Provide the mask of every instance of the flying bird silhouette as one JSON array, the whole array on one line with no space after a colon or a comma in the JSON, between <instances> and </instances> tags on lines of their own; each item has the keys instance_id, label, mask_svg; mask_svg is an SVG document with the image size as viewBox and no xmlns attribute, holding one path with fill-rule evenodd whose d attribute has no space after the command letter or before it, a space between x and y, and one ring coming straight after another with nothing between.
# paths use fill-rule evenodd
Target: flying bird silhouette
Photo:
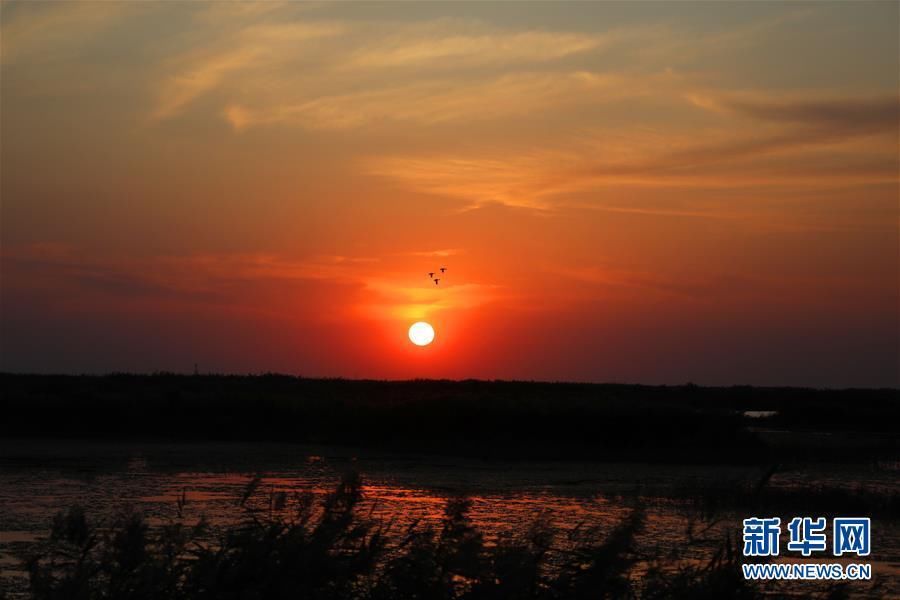
<instances>
[{"instance_id":1,"label":"flying bird silhouette","mask_svg":"<svg viewBox=\"0 0 900 600\"><path fill-rule=\"evenodd\" d=\"M446 269L446 267L441 267L440 269L441 273L444 273Z\"/></svg>"},{"instance_id":2,"label":"flying bird silhouette","mask_svg":"<svg viewBox=\"0 0 900 600\"><path fill-rule=\"evenodd\" d=\"M435 278L434 281L435 285L439 285L438 284L440 280L439 278Z\"/></svg>"},{"instance_id":3,"label":"flying bird silhouette","mask_svg":"<svg viewBox=\"0 0 900 600\"><path fill-rule=\"evenodd\" d=\"M430 272L428 273L429 277L433 279L434 273L435 272Z\"/></svg>"}]
</instances>

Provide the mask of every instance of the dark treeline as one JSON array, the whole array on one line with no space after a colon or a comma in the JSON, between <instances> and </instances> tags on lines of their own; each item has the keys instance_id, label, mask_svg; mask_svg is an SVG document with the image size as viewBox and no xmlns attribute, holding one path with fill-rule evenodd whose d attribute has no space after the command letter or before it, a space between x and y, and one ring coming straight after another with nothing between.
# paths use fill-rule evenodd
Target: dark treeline
<instances>
[{"instance_id":1,"label":"dark treeline","mask_svg":"<svg viewBox=\"0 0 900 600\"><path fill-rule=\"evenodd\" d=\"M773 453L759 429L836 432L835 441L854 431L865 443L809 448L794 446L789 451L830 459L856 453L868 458L895 457L900 423L900 393L896 390L823 390L792 388L657 386L528 382L419 380L400 382L304 378L276 375L241 376L156 374L152 375L63 376L2 374L0 434L5 437L51 437L190 440L256 440L372 446L402 450L435 451L488 456L565 458L570 456L641 460L768 461ZM778 414L767 419L748 419L743 411L774 411Z\"/></svg>"}]
</instances>

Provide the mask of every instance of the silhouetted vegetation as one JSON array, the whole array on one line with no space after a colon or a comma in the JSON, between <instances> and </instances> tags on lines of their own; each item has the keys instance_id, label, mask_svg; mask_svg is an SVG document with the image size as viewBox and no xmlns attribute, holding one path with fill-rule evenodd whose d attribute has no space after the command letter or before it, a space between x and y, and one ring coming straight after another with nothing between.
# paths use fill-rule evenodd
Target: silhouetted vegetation
<instances>
[{"instance_id":1,"label":"silhouetted vegetation","mask_svg":"<svg viewBox=\"0 0 900 600\"><path fill-rule=\"evenodd\" d=\"M362 490L358 479L350 476L320 502L307 493L262 495L253 483L240 500L248 515L242 524L211 538L203 521L192 527L177 521L152 529L137 513L126 511L106 528L90 525L84 511L75 507L54 518L49 549L28 561L31 596L37 600L86 600L114 598L124 600L196 598L237 599L250 598L476 600L634 598L752 598L758 596L741 576L737 553L728 539L706 564L685 563L669 558L637 556L633 540L643 524L643 514L637 507L605 536L591 530L571 532L566 547L553 547L554 530L545 516L539 517L524 535L503 537L495 543L487 543L468 519L469 502L464 498L448 499L441 522L433 525L414 523L398 532L387 522L356 513ZM631 576L638 560L645 564L639 577Z\"/></svg>"},{"instance_id":2,"label":"silhouetted vegetation","mask_svg":"<svg viewBox=\"0 0 900 600\"><path fill-rule=\"evenodd\" d=\"M206 440L275 440L377 447L416 451L527 458L587 458L664 461L768 461L793 458L822 459L897 457L900 398L897 390L824 390L781 388L607 385L489 381L417 381L397 382L304 378L275 375L246 376L176 375L43 376L2 374L0 436L21 436ZM788 430L797 434L774 441L759 430ZM743 413L750 410L775 412L767 419L749 419ZM825 438L806 431L834 433Z\"/></svg>"},{"instance_id":3,"label":"silhouetted vegetation","mask_svg":"<svg viewBox=\"0 0 900 600\"><path fill-rule=\"evenodd\" d=\"M647 458L677 460L688 458L741 459L760 456L766 450L740 413L750 408L778 411L769 424L804 429L810 421L842 431L854 423L863 428L896 431L898 407L896 391L829 391L738 388L662 387L513 382L449 381L384 382L306 379L280 376L155 376L59 377L3 375L4 435L143 436L196 439L269 439L384 446L440 451L451 446L456 453L567 456L574 451L617 458ZM882 439L884 448L896 448L896 435Z\"/></svg>"}]
</instances>

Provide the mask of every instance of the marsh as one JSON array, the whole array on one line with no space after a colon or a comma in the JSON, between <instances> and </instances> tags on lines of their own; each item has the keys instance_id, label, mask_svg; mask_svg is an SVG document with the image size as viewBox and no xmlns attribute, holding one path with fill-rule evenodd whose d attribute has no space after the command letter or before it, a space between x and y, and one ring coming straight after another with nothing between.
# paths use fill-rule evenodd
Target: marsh
<instances>
[{"instance_id":1,"label":"marsh","mask_svg":"<svg viewBox=\"0 0 900 600\"><path fill-rule=\"evenodd\" d=\"M635 531L626 577L635 582L654 564L673 570L710 561L728 539L738 539L741 518L760 508L785 519L823 505L835 513L865 511L874 517L874 581L850 587L853 596L876 597L888 590L899 594L897 564L900 559L900 530L896 464L793 465L773 473L754 465L685 465L580 461L504 461L389 452L360 448L272 443L206 443L53 441L8 439L0 444L0 548L4 586L9 597L27 597L28 580L24 561L46 549L55 515L80 505L90 523L109 528L125 510L140 514L152 532L172 523L207 523L206 542L245 521L247 505L241 502L249 484L254 486L254 506L280 514L291 507L270 500L305 492L321 502L349 472L360 475L361 485L356 514L380 523L389 523L397 536L411 527L440 527L449 500L465 496L470 504L465 518L489 546L530 532L535 521L545 521L552 531L548 564L558 563L587 533L602 541L639 509L642 526ZM809 584L794 590L801 593L826 589L823 585Z\"/></svg>"}]
</instances>

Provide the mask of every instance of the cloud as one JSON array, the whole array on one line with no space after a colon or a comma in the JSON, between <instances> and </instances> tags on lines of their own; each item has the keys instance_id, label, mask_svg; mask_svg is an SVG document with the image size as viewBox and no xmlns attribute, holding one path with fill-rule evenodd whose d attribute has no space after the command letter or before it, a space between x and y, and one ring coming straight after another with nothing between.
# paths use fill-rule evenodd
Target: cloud
<instances>
[{"instance_id":1,"label":"cloud","mask_svg":"<svg viewBox=\"0 0 900 600\"><path fill-rule=\"evenodd\" d=\"M711 57L732 56L736 53L752 52L767 41L772 34L815 16L815 11L805 8L788 9L784 12L767 17L746 21L730 28L720 27L707 31L674 27L668 24L662 23L653 28L653 37L635 49L633 60L656 64L681 64L694 61L705 62Z\"/></svg>"},{"instance_id":2,"label":"cloud","mask_svg":"<svg viewBox=\"0 0 900 600\"><path fill-rule=\"evenodd\" d=\"M471 32L485 28L477 23L456 23L452 21L441 21L430 24L420 24L405 29L404 33L378 40L353 52L346 64L346 68L388 68L416 66L439 67L456 69L475 66L505 64L517 62L542 63L610 45L615 40L612 35L541 31L515 31ZM454 29L460 33L447 32Z\"/></svg>"},{"instance_id":3,"label":"cloud","mask_svg":"<svg viewBox=\"0 0 900 600\"><path fill-rule=\"evenodd\" d=\"M491 203L539 209L544 206L544 196L564 191L563 186L556 181L550 182L552 175L551 158L543 153L530 155L491 157L437 156L425 157L384 157L367 159L363 166L367 173L396 181L402 186L420 192L454 198L464 201L468 207L476 207ZM548 180L541 186L541 179L546 176Z\"/></svg>"},{"instance_id":4,"label":"cloud","mask_svg":"<svg viewBox=\"0 0 900 600\"><path fill-rule=\"evenodd\" d=\"M394 271L378 257L329 255L294 258L268 253L202 253L140 257L107 257L90 254L70 245L43 243L4 248L1 254L5 286L10 289L37 291L63 309L75 302L90 311L117 310L133 305L139 310L206 308L293 318L298 310L314 310L319 319L320 312L358 314L369 317L394 318L433 313L449 309L467 309L491 301L499 286L470 282L436 288L419 275L411 277L406 266ZM435 250L429 256L449 256L455 250ZM341 289L339 294L325 294L329 289Z\"/></svg>"},{"instance_id":5,"label":"cloud","mask_svg":"<svg viewBox=\"0 0 900 600\"><path fill-rule=\"evenodd\" d=\"M192 69L169 78L162 86L158 104L153 114L154 119L165 119L179 114L184 107L197 98L218 86L228 74L257 60L261 54L259 50L242 48L235 51L218 55L214 55L205 60L198 61Z\"/></svg>"},{"instance_id":6,"label":"cloud","mask_svg":"<svg viewBox=\"0 0 900 600\"><path fill-rule=\"evenodd\" d=\"M745 94L725 93L720 95L689 94L688 99L697 106L708 110L751 118L762 121L810 127L817 130L845 136L884 133L897 133L900 128L900 99L896 94L876 97L834 98L797 97L784 99L767 97L758 93Z\"/></svg>"},{"instance_id":7,"label":"cloud","mask_svg":"<svg viewBox=\"0 0 900 600\"><path fill-rule=\"evenodd\" d=\"M406 320L428 318L440 312L451 310L460 311L469 310L495 301L503 287L497 284L469 283L439 287L410 282L402 278L377 278L367 282L367 289L370 293L366 302L357 307L361 314L378 318Z\"/></svg>"},{"instance_id":8,"label":"cloud","mask_svg":"<svg viewBox=\"0 0 900 600\"><path fill-rule=\"evenodd\" d=\"M596 265L566 266L548 264L543 267L546 272L590 286L643 293L652 292L667 296L675 296L686 299L704 300L726 287L719 281L714 278L704 278L694 277L688 280L683 274L678 277L672 277L663 272L654 272L622 269L607 265L600 266ZM592 296L597 292L591 291L588 295Z\"/></svg>"},{"instance_id":9,"label":"cloud","mask_svg":"<svg viewBox=\"0 0 900 600\"><path fill-rule=\"evenodd\" d=\"M703 100L703 108L726 111L730 122L692 131L639 129L596 131L577 139L567 139L527 150L498 147L482 149L480 153L368 157L361 163L364 171L418 192L456 198L471 208L491 203L535 209L558 207L560 196L612 186L672 186L719 187L783 185L808 186L827 180L834 184L893 183L898 180L897 134L899 125L896 98L879 98L789 101L775 97L757 101ZM733 122L736 114L752 122ZM609 210L627 210L620 205ZM697 105L697 95L690 100Z\"/></svg>"},{"instance_id":10,"label":"cloud","mask_svg":"<svg viewBox=\"0 0 900 600\"><path fill-rule=\"evenodd\" d=\"M49 275L79 285L113 293L145 293L153 291L185 296L198 295L208 297L227 290L236 283L243 282L325 280L353 281L352 272L359 264L377 262L375 257L320 256L298 260L267 253L196 254L108 258L89 254L69 245L43 243L3 249L2 259L7 266L25 273Z\"/></svg>"},{"instance_id":11,"label":"cloud","mask_svg":"<svg viewBox=\"0 0 900 600\"><path fill-rule=\"evenodd\" d=\"M422 251L416 251L405 253L409 256L432 257L440 258L458 255L462 253L462 249L450 248L445 249L441 249Z\"/></svg>"},{"instance_id":12,"label":"cloud","mask_svg":"<svg viewBox=\"0 0 900 600\"><path fill-rule=\"evenodd\" d=\"M721 305L725 302L751 302L755 307L787 302L805 306L808 296L797 291L802 290L814 297L831 297L873 285L863 276L824 274L819 273L787 274L708 269L702 273L651 271L639 268L625 268L599 260L594 264L559 264L548 262L540 266L542 272L578 283L578 286L562 285L563 297L573 302L585 301L596 302L597 298L622 295L638 301L647 300L649 294L672 301Z\"/></svg>"},{"instance_id":13,"label":"cloud","mask_svg":"<svg viewBox=\"0 0 900 600\"><path fill-rule=\"evenodd\" d=\"M345 31L345 26L339 23L327 22L295 22L287 24L260 24L247 27L239 31L225 43L219 43L213 50L192 51L176 57L170 61L168 70L175 72L164 77L153 117L157 119L165 119L178 115L185 107L198 98L230 82L229 79L242 71L255 70L266 71L274 65L283 65L289 57L304 52L310 42L320 39L338 36Z\"/></svg>"},{"instance_id":14,"label":"cloud","mask_svg":"<svg viewBox=\"0 0 900 600\"><path fill-rule=\"evenodd\" d=\"M129 16L138 16L151 9L148 5L140 6L136 3L116 2L5 2L0 5L0 23L0 40L2 44L0 63L7 65L25 58L33 58L38 55L49 56L70 57L91 38Z\"/></svg>"},{"instance_id":15,"label":"cloud","mask_svg":"<svg viewBox=\"0 0 900 600\"><path fill-rule=\"evenodd\" d=\"M228 11L208 40L193 45L198 48L170 58L158 87L158 100L152 116L157 119L175 118L199 97L216 92L220 115L237 130L275 124L323 130L339 130L366 126L387 120L428 124L525 116L550 107L570 104L587 95L595 102L634 94L636 81L626 81L622 74L547 68L547 63L590 51L604 49L650 35L645 28L590 33L499 29L480 22L445 19L394 24L388 28L354 21L295 20L276 24L265 21L269 12L262 13L261 22L245 27L238 27ZM400 68L418 68L416 77L395 73Z\"/></svg>"},{"instance_id":16,"label":"cloud","mask_svg":"<svg viewBox=\"0 0 900 600\"><path fill-rule=\"evenodd\" d=\"M659 91L671 82L673 75L663 74L634 78L622 75L579 71L559 73L547 72L511 74L487 79L428 81L388 88L321 97L295 104L272 104L253 107L236 104L226 107L222 115L237 130L259 125L282 124L300 126L308 129L343 130L392 121L431 125L455 122L475 122L523 117L534 113L576 104L606 103Z\"/></svg>"}]
</instances>

